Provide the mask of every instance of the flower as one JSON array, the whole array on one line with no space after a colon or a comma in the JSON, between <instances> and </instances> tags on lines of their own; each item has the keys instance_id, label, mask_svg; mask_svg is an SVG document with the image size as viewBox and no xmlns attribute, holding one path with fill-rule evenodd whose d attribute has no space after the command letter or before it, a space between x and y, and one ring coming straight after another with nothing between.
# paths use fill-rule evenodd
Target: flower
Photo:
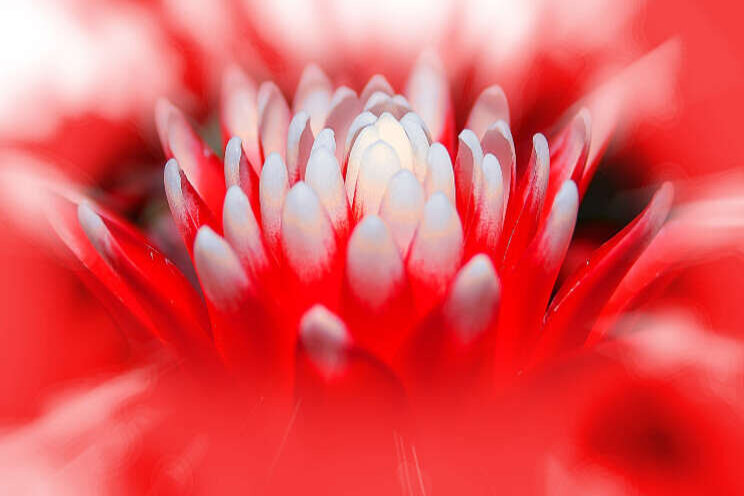
<instances>
[{"instance_id":1,"label":"flower","mask_svg":"<svg viewBox=\"0 0 744 496\"><path fill-rule=\"evenodd\" d=\"M359 95L346 86L335 89L316 65L305 69L291 108L273 82L257 86L236 68L227 75L222 106L222 126L227 137L224 164L198 135L181 112L165 100L158 104L156 119L167 162L164 173L165 191L173 218L194 263L207 306L182 275L124 222L86 202L78 202L76 217L65 220L77 243L90 241L88 252L106 262L92 272L116 295L115 283L130 293L124 304L142 310L157 337L186 356L206 354L211 347L229 368L248 368L250 376L266 381L268 390L292 382L295 341L312 340L310 357L344 354L353 347L391 368L421 369L421 362L471 362L456 365L480 369L479 361L498 362L496 375L515 373L570 350L602 340L593 327L614 289L663 224L672 203L671 185L662 187L644 212L588 259L586 266L566 280L548 306L575 224L579 201L595 169L598 153L592 148L590 114L582 108L547 137L535 133L529 163L518 163L510 130L508 103L499 86L488 87L479 95L455 144L453 114L446 77L437 58L425 54L412 72L405 97L395 93L383 76L374 76Z\"/></svg>"},{"instance_id":2,"label":"flower","mask_svg":"<svg viewBox=\"0 0 744 496\"><path fill-rule=\"evenodd\" d=\"M285 493L289 490L426 494L430 491L481 493L494 486L537 492L542 481L565 491L622 490L733 489L741 487L729 468L741 430L727 431L718 396L705 408L688 391L704 391L694 378L668 384L658 379L654 354L668 336L665 326L650 338L605 340L626 308L658 275L658 256L705 211L705 204L665 225L673 203L672 185L663 184L637 218L595 250L573 274L561 275L584 194L627 98L639 99L650 56L579 103L549 131L513 140L508 103L502 88L491 85L478 96L459 134L444 65L432 54L424 54L413 69L403 96L382 76L374 76L358 94L348 87L335 88L317 65L306 68L290 106L274 82L257 84L235 67L226 74L221 109L225 154L220 160L179 109L167 101L158 102L155 119L165 155L164 188L172 218L193 264L196 284L133 225L69 183L21 173L8 184L38 193L24 212L43 216L84 269L80 275L106 304L130 343L137 369L78 396L19 435L20 452L35 466L33 440L47 446L42 460L77 456L94 467L66 470L59 482L66 489L86 487L86 477L105 480L109 490ZM734 391L742 355L690 328L690 340L734 363L720 387ZM523 480L534 472L525 460L536 453L548 454L539 482ZM707 371L707 365L681 347L674 357ZM76 414L87 422L66 434L64 426ZM517 450L506 455L493 448L505 439ZM522 139L529 146L529 159L518 154ZM64 435L83 440L82 454ZM576 437L562 441L565 426ZM562 394L573 385L580 394Z\"/></svg>"}]
</instances>

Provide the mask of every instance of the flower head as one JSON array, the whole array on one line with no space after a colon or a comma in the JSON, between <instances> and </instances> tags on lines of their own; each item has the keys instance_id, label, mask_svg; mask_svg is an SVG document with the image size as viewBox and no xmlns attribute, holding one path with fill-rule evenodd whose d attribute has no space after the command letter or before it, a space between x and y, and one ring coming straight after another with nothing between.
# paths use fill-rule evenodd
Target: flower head
<instances>
[{"instance_id":1,"label":"flower head","mask_svg":"<svg viewBox=\"0 0 744 496\"><path fill-rule=\"evenodd\" d=\"M117 448L115 459L126 466L125 488L137 487L137 476L157 466L163 451L179 456L168 468L168 488L180 491L189 477L178 470L202 456L204 465L220 474L237 453L244 457L238 482L213 483L217 489L294 488L297 481L278 481L277 472L300 473L309 486L342 491L369 470L376 491L426 492L429 485L453 489L466 480L479 490L489 485L481 460L510 427L524 428L518 414L520 401L545 405L520 390L524 380L566 388L566 377L578 377L587 392L601 396L591 417L575 428L583 438L571 453L554 453L553 479L574 478L565 460L585 456L631 474L632 483L645 488L647 458L685 465L675 449L687 442L706 450L695 414L678 417L665 410L632 433L630 442L604 433L597 423L625 426L629 418L612 412L656 388L645 383L629 386L620 357L631 345L604 342L623 311L657 275L656 255L666 249L673 229L658 238L672 206L672 186L664 183L637 217L593 251L574 273L563 274L580 206L624 103L643 80L643 62L572 107L554 127L526 136L512 135L507 96L497 84L484 89L466 113L454 108L447 74L437 56L425 53L413 68L401 95L382 75L373 76L360 92L337 86L314 64L305 69L290 105L274 82L256 83L236 67L226 72L220 109L224 154L220 159L182 111L164 99L157 104L155 122L166 160L163 172L165 197L189 261L178 268L136 227L69 184L32 180L43 197L35 206L84 268L80 275L111 310L131 344L136 359L160 370L153 398L142 399L143 382L126 383L137 409L165 412L166 421L134 429L152 439L132 463ZM550 445L565 418L554 422L534 422L535 436ZM650 432L667 434L674 448L659 454L657 445L633 444ZM670 388L660 387L668 399L659 409L682 402ZM551 382L543 371L571 371ZM530 438L515 457L535 452ZM460 460L441 459L444 452L462 453ZM608 357L586 353L600 344ZM719 440L719 423L706 430Z\"/></svg>"}]
</instances>

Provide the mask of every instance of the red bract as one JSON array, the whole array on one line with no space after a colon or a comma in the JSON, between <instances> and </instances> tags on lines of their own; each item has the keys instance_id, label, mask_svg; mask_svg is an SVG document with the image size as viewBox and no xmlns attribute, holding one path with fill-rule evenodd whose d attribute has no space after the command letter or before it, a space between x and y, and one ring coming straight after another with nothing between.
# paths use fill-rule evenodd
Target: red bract
<instances>
[{"instance_id":1,"label":"red bract","mask_svg":"<svg viewBox=\"0 0 744 496\"><path fill-rule=\"evenodd\" d=\"M491 85L478 97L457 137L449 80L437 56L424 54L412 71L403 96L382 76L374 76L359 94L347 87L336 88L316 65L305 69L291 106L273 82L257 84L234 67L226 75L221 111L225 150L222 162L179 110L164 100L156 108L156 124L165 155L164 188L171 215L195 269L197 288L131 224L70 186L27 175L24 182L36 196L34 219L45 219L66 247L83 264L83 276L109 306L140 361L150 364L154 385L135 373L100 389L112 412L91 428L95 433L123 421L141 445L103 441L101 469L110 487L126 491L287 493L293 491L372 494L485 493L500 490L539 493L574 483L577 491L592 491L594 482L643 490L674 490L682 480L699 489L712 476L721 491L739 487L725 456L723 468L696 460L738 443L726 440L718 408L695 410L681 386L702 387L690 380L670 385L654 376L635 378L631 343L607 341L624 311L666 266L656 258L671 251L670 243L686 229L684 222L665 224L673 202L673 186L662 184L642 213L593 252L575 273L558 281L575 228L579 206L622 107L640 92L660 51L648 57L582 101L549 133L516 138L532 142L529 158L517 155L505 92ZM83 417L98 404L81 399ZM83 480L74 474L62 486L74 488ZM528 465L530 456L539 456L539 470ZM55 430L40 424L41 438Z\"/></svg>"}]
</instances>

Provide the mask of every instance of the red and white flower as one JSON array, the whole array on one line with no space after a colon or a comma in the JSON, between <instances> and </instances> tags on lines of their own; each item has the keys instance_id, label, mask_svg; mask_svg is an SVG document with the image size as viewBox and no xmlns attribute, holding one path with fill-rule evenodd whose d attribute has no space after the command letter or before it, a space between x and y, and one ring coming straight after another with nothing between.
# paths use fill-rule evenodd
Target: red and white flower
<instances>
[{"instance_id":1,"label":"red and white flower","mask_svg":"<svg viewBox=\"0 0 744 496\"><path fill-rule=\"evenodd\" d=\"M498 488L530 493L613 491L741 490L732 468L741 437L741 406L735 399L743 356L740 343L716 340L690 325L684 336L729 363L707 362L681 345L657 361L658 347L668 347L670 319L654 319L645 337L620 332L628 326L626 310L637 304L660 275L696 260L698 255L741 240L741 201L695 202L673 210L673 186L661 184L640 215L594 250L574 273L564 274L579 207L614 128L642 104L650 70L660 68L669 47L663 47L576 104L555 126L523 137L511 134L509 102L499 85L484 88L467 113L459 117L446 70L435 54L427 53L417 61L400 95L382 74L372 77L360 91L334 84L317 65L305 68L290 105L275 82L257 83L236 67L226 71L220 107L224 159L217 156L181 109L162 99L154 117L165 157L164 195L190 261L178 268L143 232L78 186L24 169L3 172L4 191L34 229L42 218L62 243L83 281L104 302L126 338L133 370L76 396L0 443L0 457L29 472L45 468L38 490L225 493L250 491L280 495L291 491L376 494L487 493ZM687 239L712 217L722 224L712 245ZM697 381L709 374L717 379L714 395ZM8 477L9 490L31 487L24 478ZM690 374L670 381L669 369ZM735 429L726 429L729 407Z\"/></svg>"}]
</instances>

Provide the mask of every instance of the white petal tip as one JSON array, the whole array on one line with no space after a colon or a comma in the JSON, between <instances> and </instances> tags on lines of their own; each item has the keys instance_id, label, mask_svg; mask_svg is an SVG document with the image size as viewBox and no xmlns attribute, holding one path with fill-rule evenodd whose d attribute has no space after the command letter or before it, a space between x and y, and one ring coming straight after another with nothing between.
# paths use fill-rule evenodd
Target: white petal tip
<instances>
[{"instance_id":1,"label":"white petal tip","mask_svg":"<svg viewBox=\"0 0 744 496\"><path fill-rule=\"evenodd\" d=\"M399 287L404 276L404 270L403 263L388 227L382 219L375 215L366 215L355 228L350 237L347 249L347 279L352 293L362 302L374 311L381 308L391 297Z\"/></svg>"},{"instance_id":2,"label":"white petal tip","mask_svg":"<svg viewBox=\"0 0 744 496\"><path fill-rule=\"evenodd\" d=\"M222 307L232 307L240 301L244 291L248 288L249 282L236 255L226 241L207 226L203 226L198 230L194 243L194 256L195 266L205 293L211 301Z\"/></svg>"},{"instance_id":3,"label":"white petal tip","mask_svg":"<svg viewBox=\"0 0 744 496\"><path fill-rule=\"evenodd\" d=\"M111 242L109 230L105 225L103 220L86 201L79 205L77 210L78 222L89 240L93 245L98 253L105 258L111 257Z\"/></svg>"},{"instance_id":4,"label":"white petal tip","mask_svg":"<svg viewBox=\"0 0 744 496\"><path fill-rule=\"evenodd\" d=\"M343 365L346 351L352 344L345 324L341 319L321 305L315 305L306 312L300 320L299 329L299 337L304 349L315 363L324 368L326 372L331 372Z\"/></svg>"},{"instance_id":5,"label":"white petal tip","mask_svg":"<svg viewBox=\"0 0 744 496\"><path fill-rule=\"evenodd\" d=\"M484 254L475 255L459 272L453 283L448 297L443 307L444 316L450 328L457 332L460 338L466 342L471 341L483 333L494 318L500 296L500 282L490 259Z\"/></svg>"}]
</instances>

